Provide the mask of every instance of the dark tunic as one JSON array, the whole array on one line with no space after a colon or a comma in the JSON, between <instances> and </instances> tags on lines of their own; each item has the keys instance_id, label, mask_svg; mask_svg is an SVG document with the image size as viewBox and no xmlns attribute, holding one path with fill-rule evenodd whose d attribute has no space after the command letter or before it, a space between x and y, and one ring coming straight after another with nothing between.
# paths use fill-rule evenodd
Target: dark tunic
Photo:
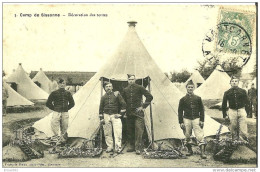
<instances>
[{"instance_id":1,"label":"dark tunic","mask_svg":"<svg viewBox=\"0 0 260 172\"><path fill-rule=\"evenodd\" d=\"M204 107L202 102L201 97L198 96L193 94L191 95L187 94L182 98L181 98L179 102L178 113L179 122L180 124L183 123L183 118L189 119L194 120L192 119L200 118L200 121L204 122Z\"/></svg>"},{"instance_id":2,"label":"dark tunic","mask_svg":"<svg viewBox=\"0 0 260 172\"><path fill-rule=\"evenodd\" d=\"M47 102L46 101L46 106L50 109L57 112L67 112L75 105L74 100L70 92L65 90L66 89L61 88L57 90L52 92L49 96Z\"/></svg>"},{"instance_id":3,"label":"dark tunic","mask_svg":"<svg viewBox=\"0 0 260 172\"><path fill-rule=\"evenodd\" d=\"M113 92L109 92L111 93L107 93L101 98L99 110L99 114L104 114L102 113L109 114L118 114L121 108L122 109L126 109L126 104L124 100L120 94L118 93L120 92L115 93Z\"/></svg>"},{"instance_id":4,"label":"dark tunic","mask_svg":"<svg viewBox=\"0 0 260 172\"><path fill-rule=\"evenodd\" d=\"M127 111L128 113L133 112L137 109L135 108L141 107L146 108L150 104L153 99L153 97L149 92L149 91L144 88L144 87L137 84L134 84L130 85L130 84L125 88L123 90L122 95L125 101L126 101L127 107ZM145 102L143 104L142 96L145 96L146 98Z\"/></svg>"},{"instance_id":5,"label":"dark tunic","mask_svg":"<svg viewBox=\"0 0 260 172\"><path fill-rule=\"evenodd\" d=\"M227 115L226 111L227 107L227 101L229 104L229 108L235 110L242 108L246 108L245 109L248 114L249 108L249 101L246 90L243 89L238 87L233 87L231 88L225 92L223 97L222 108L223 117L224 119Z\"/></svg>"}]
</instances>

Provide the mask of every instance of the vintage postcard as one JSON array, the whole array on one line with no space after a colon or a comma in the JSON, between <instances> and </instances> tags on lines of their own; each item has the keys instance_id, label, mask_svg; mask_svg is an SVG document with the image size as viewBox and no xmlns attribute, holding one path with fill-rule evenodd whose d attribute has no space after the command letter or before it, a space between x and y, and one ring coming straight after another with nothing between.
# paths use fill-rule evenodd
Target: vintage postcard
<instances>
[{"instance_id":1,"label":"vintage postcard","mask_svg":"<svg viewBox=\"0 0 260 172\"><path fill-rule=\"evenodd\" d=\"M2 62L2 168L6 169L53 168L105 167L169 167L181 170L188 168L201 168L234 172L241 171L255 171L258 166L257 116L257 21L258 3L60 3L13 3L3 2L2 31L2 47L3 51Z\"/></svg>"}]
</instances>

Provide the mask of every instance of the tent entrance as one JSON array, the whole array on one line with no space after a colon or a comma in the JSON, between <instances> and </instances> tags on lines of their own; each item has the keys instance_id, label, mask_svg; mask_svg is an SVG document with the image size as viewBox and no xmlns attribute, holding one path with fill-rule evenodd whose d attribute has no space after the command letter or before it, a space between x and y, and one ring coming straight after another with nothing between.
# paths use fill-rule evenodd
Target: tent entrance
<instances>
[{"instance_id":1,"label":"tent entrance","mask_svg":"<svg viewBox=\"0 0 260 172\"><path fill-rule=\"evenodd\" d=\"M153 105L151 105L147 108L150 108L149 112L151 113L149 114L151 123L150 124L151 129L148 129L148 127L145 123L145 128L143 136L143 147L149 147L152 145L153 148L154 136L153 131L152 106ZM113 84L113 91L120 91L118 92L122 93L123 89L128 86L128 81L124 80L109 79L109 78L102 77L100 78L101 84L101 98L104 94L104 82L107 81ZM149 92L151 92L150 82L151 80L149 76L148 77L136 79L136 84L141 85L147 89L148 89ZM121 118L122 124L122 141L123 145L126 144L127 140L127 128L126 130L127 121L125 118ZM101 134L102 131L99 131L99 136L101 141L102 141ZM100 145L102 144L101 142ZM103 138L104 140L104 137Z\"/></svg>"}]
</instances>

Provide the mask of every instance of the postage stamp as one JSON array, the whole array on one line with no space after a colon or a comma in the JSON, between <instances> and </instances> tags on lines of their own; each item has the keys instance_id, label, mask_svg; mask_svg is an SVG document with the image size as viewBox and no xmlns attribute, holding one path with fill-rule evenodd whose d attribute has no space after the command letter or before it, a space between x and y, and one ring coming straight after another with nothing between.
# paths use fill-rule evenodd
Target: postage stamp
<instances>
[{"instance_id":1,"label":"postage stamp","mask_svg":"<svg viewBox=\"0 0 260 172\"><path fill-rule=\"evenodd\" d=\"M209 31L206 35L203 41L202 46L203 55L210 61L215 60L225 68L225 66L230 66L232 62L235 63L241 68L246 65L249 60L252 53L252 49L254 40L255 28L255 17L254 13L237 11L220 8L217 26ZM223 70L226 72L232 72L229 70Z\"/></svg>"}]
</instances>

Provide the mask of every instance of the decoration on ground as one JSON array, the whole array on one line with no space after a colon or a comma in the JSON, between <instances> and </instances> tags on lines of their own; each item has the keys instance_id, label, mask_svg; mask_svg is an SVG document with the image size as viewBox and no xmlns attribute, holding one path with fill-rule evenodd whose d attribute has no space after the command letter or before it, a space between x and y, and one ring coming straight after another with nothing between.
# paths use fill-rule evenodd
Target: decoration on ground
<instances>
[{"instance_id":1,"label":"decoration on ground","mask_svg":"<svg viewBox=\"0 0 260 172\"><path fill-rule=\"evenodd\" d=\"M221 125L216 135L216 138L212 140L209 141L213 143L214 154L213 156L214 160L219 161L221 161L225 163L229 163L246 162L256 161L256 156L254 156L255 153L250 147L248 141L240 140L232 140L231 138L227 137L223 139L220 139L220 135L222 127L222 125ZM246 152L242 154L254 154L253 155L253 156L248 156L247 158L243 158L243 156L237 157L239 158L234 158L235 152L239 151L241 155L242 153L240 150L242 149Z\"/></svg>"},{"instance_id":2,"label":"decoration on ground","mask_svg":"<svg viewBox=\"0 0 260 172\"><path fill-rule=\"evenodd\" d=\"M15 137L8 145L3 148L3 160L12 161L28 161L28 160L41 158L44 156L43 152L39 151L36 151L36 150L32 148L32 143L33 145L34 140L32 140L32 133L30 133L34 131L29 128L25 129L22 127L21 129L15 130L14 135L16 136Z\"/></svg>"}]
</instances>

